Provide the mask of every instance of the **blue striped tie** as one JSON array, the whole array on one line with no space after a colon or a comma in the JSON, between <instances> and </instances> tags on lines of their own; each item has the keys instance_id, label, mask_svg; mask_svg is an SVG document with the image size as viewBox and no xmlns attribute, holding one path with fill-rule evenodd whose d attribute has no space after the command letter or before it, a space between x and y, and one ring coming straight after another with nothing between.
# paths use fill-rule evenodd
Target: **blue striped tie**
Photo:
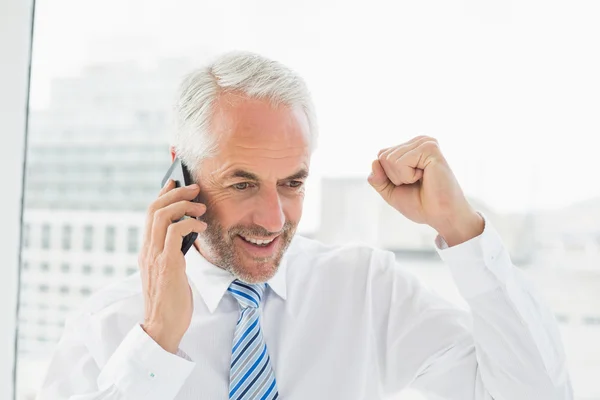
<instances>
[{"instance_id":1,"label":"blue striped tie","mask_svg":"<svg viewBox=\"0 0 600 400\"><path fill-rule=\"evenodd\" d=\"M259 318L260 314L259 306L266 284L248 284L235 279L227 290L233 295L240 305L241 313L236 326L233 342L230 375L229 398L237 400L273 400L278 398L278 391L275 376L271 366L269 354L261 331Z\"/></svg>"}]
</instances>

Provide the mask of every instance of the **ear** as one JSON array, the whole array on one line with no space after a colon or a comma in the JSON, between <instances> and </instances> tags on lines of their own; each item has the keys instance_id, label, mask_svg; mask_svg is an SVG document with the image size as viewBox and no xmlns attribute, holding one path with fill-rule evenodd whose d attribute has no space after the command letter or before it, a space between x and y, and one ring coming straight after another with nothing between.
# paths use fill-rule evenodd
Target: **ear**
<instances>
[{"instance_id":1,"label":"ear","mask_svg":"<svg viewBox=\"0 0 600 400\"><path fill-rule=\"evenodd\" d=\"M170 146L171 160L172 163L176 157L176 154L174 146Z\"/></svg>"}]
</instances>

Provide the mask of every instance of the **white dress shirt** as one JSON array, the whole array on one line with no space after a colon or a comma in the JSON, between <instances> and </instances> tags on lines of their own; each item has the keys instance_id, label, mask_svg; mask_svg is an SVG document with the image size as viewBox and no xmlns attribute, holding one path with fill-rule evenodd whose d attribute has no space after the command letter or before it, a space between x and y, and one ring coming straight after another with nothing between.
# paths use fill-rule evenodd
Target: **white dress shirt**
<instances>
[{"instance_id":1,"label":"white dress shirt","mask_svg":"<svg viewBox=\"0 0 600 400\"><path fill-rule=\"evenodd\" d=\"M433 399L458 400L571 400L573 396L557 325L550 310L540 302L530 285L513 265L498 234L487 220L482 235L449 249L439 235L434 246L450 270L456 285L469 306L469 310L461 309L429 291L397 262L393 253L361 245L330 246L296 235L284 257L277 273L268 283L261 306L261 325L282 400L385 399L411 386ZM143 317L143 297L139 273L105 289L91 297L80 313L69 320L51 363L38 399L216 400L228 398L230 361L233 337L240 306L226 290L234 278L230 273L211 264L192 247L186 256L189 281L193 291L194 309L191 324L181 343L178 356L164 350L139 327Z\"/></svg>"}]
</instances>

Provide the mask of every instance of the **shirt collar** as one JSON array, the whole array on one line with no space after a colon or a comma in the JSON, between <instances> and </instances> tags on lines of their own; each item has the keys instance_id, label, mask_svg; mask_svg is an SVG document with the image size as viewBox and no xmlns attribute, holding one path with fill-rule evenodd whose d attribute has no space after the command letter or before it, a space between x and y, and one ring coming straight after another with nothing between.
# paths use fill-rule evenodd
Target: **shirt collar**
<instances>
[{"instance_id":1,"label":"shirt collar","mask_svg":"<svg viewBox=\"0 0 600 400\"><path fill-rule=\"evenodd\" d=\"M231 273L213 264L200 254L200 252L193 245L186 254L186 274L203 299L210 313L214 312L226 291L235 278ZM276 274L267 282L268 286L285 301L286 297L286 290L287 252L283 256Z\"/></svg>"}]
</instances>

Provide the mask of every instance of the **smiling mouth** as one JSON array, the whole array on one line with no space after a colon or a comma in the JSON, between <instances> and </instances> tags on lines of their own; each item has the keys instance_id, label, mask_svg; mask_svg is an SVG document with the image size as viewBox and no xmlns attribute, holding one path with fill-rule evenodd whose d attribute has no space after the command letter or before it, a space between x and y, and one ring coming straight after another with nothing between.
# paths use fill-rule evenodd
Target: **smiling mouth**
<instances>
[{"instance_id":1,"label":"smiling mouth","mask_svg":"<svg viewBox=\"0 0 600 400\"><path fill-rule=\"evenodd\" d=\"M252 244L259 247L267 247L271 244L276 240L278 236L268 239L261 239L257 238L247 237L240 235L238 235L241 239L248 243Z\"/></svg>"}]
</instances>

